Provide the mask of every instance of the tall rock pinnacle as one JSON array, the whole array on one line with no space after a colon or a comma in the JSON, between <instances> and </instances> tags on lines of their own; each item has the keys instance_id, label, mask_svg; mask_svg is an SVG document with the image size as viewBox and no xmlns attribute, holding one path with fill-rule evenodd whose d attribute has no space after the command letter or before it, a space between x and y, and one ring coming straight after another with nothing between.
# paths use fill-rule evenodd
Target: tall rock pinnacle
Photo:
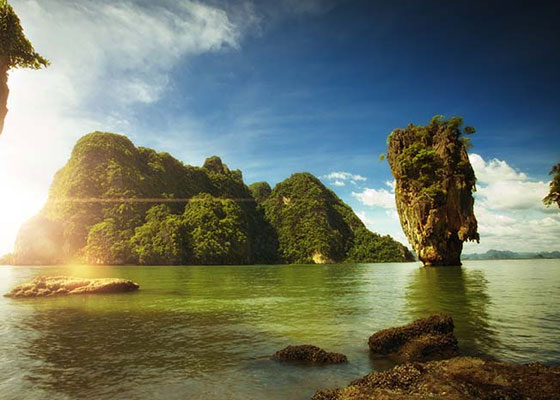
<instances>
[{"instance_id":1,"label":"tall rock pinnacle","mask_svg":"<svg viewBox=\"0 0 560 400\"><path fill-rule=\"evenodd\" d=\"M479 240L477 229L477 221L473 212L474 199L472 193L475 189L476 178L469 161L466 149L471 144L465 135L475 133L472 127L462 127L463 119L457 116L444 121L441 116L435 116L427 126L416 126L411 124L405 129L396 129L388 136L388 152L387 157L396 181L395 193L397 210L403 230L418 256L425 266L448 265L461 265L460 257L464 241Z\"/></svg>"}]
</instances>

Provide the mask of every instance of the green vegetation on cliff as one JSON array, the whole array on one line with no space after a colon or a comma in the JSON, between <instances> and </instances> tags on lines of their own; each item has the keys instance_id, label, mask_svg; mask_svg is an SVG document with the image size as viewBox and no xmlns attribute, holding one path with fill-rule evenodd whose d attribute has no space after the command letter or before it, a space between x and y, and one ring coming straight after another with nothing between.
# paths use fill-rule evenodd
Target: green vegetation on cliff
<instances>
[{"instance_id":1,"label":"green vegetation on cliff","mask_svg":"<svg viewBox=\"0 0 560 400\"><path fill-rule=\"evenodd\" d=\"M398 261L413 260L407 248L390 238L384 238L367 230L361 221L348 206L337 197L335 193L328 189L315 177L308 173L297 173L276 186L267 200L263 203L267 218L278 233L279 247L279 254L282 260L287 263L360 262Z\"/></svg>"},{"instance_id":2,"label":"green vegetation on cliff","mask_svg":"<svg viewBox=\"0 0 560 400\"><path fill-rule=\"evenodd\" d=\"M240 170L231 170L216 156L208 158L202 168L185 165L168 154L141 147L137 148L127 137L111 133L95 132L85 136L78 141L67 164L55 174L47 202L40 215L23 226L16 242L15 257L17 263L50 263L65 260L83 261L94 264L221 264L343 262L405 261L413 259L406 248L389 237L382 237L367 230L351 209L312 175L307 173L295 174L272 189L263 181L246 187Z\"/></svg>"},{"instance_id":3,"label":"green vegetation on cliff","mask_svg":"<svg viewBox=\"0 0 560 400\"><path fill-rule=\"evenodd\" d=\"M270 195L272 193L272 189L268 183L263 181L264 182L256 182L250 185L249 184L249 188L253 197L257 202L261 203L267 199Z\"/></svg>"},{"instance_id":4,"label":"green vegetation on cliff","mask_svg":"<svg viewBox=\"0 0 560 400\"><path fill-rule=\"evenodd\" d=\"M559 164L554 165L551 170L549 174L553 176L552 180L550 183L550 189L549 193L543 200L544 204L548 206L556 202L559 208L560 206L560 162Z\"/></svg>"},{"instance_id":5,"label":"green vegetation on cliff","mask_svg":"<svg viewBox=\"0 0 560 400\"><path fill-rule=\"evenodd\" d=\"M473 212L474 201L472 193L475 189L476 178L468 158L467 150L470 146L470 139L464 135L474 134L474 128L468 126L463 128L463 118L453 117L447 120L438 115L433 118L427 126L416 126L410 123L406 129L396 129L388 137L388 152L387 157L396 181L395 193L397 209L404 232L421 260L427 265L460 265L460 256L464 240L478 240L477 222Z\"/></svg>"}]
</instances>

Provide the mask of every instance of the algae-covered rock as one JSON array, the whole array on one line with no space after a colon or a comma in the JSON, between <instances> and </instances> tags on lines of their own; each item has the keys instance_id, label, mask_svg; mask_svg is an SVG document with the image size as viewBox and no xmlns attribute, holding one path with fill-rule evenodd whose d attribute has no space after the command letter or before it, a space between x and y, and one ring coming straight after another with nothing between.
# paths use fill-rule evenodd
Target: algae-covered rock
<instances>
[{"instance_id":1,"label":"algae-covered rock","mask_svg":"<svg viewBox=\"0 0 560 400\"><path fill-rule=\"evenodd\" d=\"M426 265L460 265L460 257L464 241L478 241L477 222L473 210L474 201L472 193L475 189L475 175L468 158L467 149L470 144L469 139L463 135L474 133L473 127L461 128L462 120L459 116L444 121L438 115L426 126L416 126L411 124L405 129L396 129L389 135L387 158L396 181L395 194L397 209L403 230L421 261Z\"/></svg>"},{"instance_id":2,"label":"algae-covered rock","mask_svg":"<svg viewBox=\"0 0 560 400\"><path fill-rule=\"evenodd\" d=\"M295 346L289 346L275 353L271 358L282 361L296 361L307 362L317 364L331 364L347 362L347 358L344 354L324 351L324 349L311 345L299 345Z\"/></svg>"},{"instance_id":3,"label":"algae-covered rock","mask_svg":"<svg viewBox=\"0 0 560 400\"><path fill-rule=\"evenodd\" d=\"M368 342L370 350L373 354L387 356L400 362L409 361L425 361L455 357L459 355L457 338L453 335L454 326L453 319L449 316L439 314L435 314L426 318L420 319L404 326L385 329L377 332L370 337Z\"/></svg>"},{"instance_id":4,"label":"algae-covered rock","mask_svg":"<svg viewBox=\"0 0 560 400\"><path fill-rule=\"evenodd\" d=\"M345 388L322 390L313 396L312 400L351 400L382 399L424 399L428 398L451 399L556 399L560 391L560 367L548 367L538 363L522 365L481 360L476 358L457 357L448 360L419 363L408 363L397 366L390 370L370 373L362 378L353 381Z\"/></svg>"},{"instance_id":5,"label":"algae-covered rock","mask_svg":"<svg viewBox=\"0 0 560 400\"><path fill-rule=\"evenodd\" d=\"M66 295L108 293L118 293L135 291L139 289L139 285L129 280L110 278L90 279L61 276L48 277L44 276L39 276L28 282L15 287L11 292L5 294L6 297L17 298L25 298L44 297Z\"/></svg>"}]
</instances>

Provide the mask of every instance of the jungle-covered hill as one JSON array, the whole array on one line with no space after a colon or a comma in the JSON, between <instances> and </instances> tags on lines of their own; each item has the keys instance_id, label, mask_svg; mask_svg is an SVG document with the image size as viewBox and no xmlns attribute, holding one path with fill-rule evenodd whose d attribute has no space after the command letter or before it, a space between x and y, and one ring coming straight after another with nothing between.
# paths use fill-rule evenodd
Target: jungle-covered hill
<instances>
[{"instance_id":1,"label":"jungle-covered hill","mask_svg":"<svg viewBox=\"0 0 560 400\"><path fill-rule=\"evenodd\" d=\"M77 142L67 163L54 177L46 204L39 214L21 227L11 261L16 264L48 264L72 261L100 264L215 264L369 262L408 261L414 259L407 248L390 237L371 233L349 207L310 173L296 173L272 189L266 182L259 182L248 187L243 181L241 170L230 170L217 156L209 157L201 168L185 165L167 153L160 153L148 148L136 147L126 136L95 131L83 137Z\"/></svg>"}]
</instances>

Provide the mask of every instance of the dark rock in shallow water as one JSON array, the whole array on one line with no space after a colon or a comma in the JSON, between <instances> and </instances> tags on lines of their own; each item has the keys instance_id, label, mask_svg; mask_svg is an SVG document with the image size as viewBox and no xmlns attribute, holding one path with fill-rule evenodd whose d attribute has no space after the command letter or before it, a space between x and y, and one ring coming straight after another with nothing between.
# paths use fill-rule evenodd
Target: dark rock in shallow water
<instances>
[{"instance_id":1,"label":"dark rock in shallow water","mask_svg":"<svg viewBox=\"0 0 560 400\"><path fill-rule=\"evenodd\" d=\"M88 279L62 276L48 277L40 276L35 278L31 281L15 287L10 293L5 294L6 297L19 298L26 298L43 297L65 295L107 293L117 293L134 291L139 289L139 285L129 280L109 278L95 279Z\"/></svg>"},{"instance_id":2,"label":"dark rock in shallow water","mask_svg":"<svg viewBox=\"0 0 560 400\"><path fill-rule=\"evenodd\" d=\"M451 358L459 355L457 340L453 333L454 326L453 319L449 316L439 314L435 314L426 318L420 319L404 326L382 330L372 335L369 339L369 347L371 352L377 355L384 355L402 362L409 361L427 361L431 360Z\"/></svg>"},{"instance_id":3,"label":"dark rock in shallow water","mask_svg":"<svg viewBox=\"0 0 560 400\"><path fill-rule=\"evenodd\" d=\"M319 364L330 364L347 362L347 358L344 354L338 353L328 352L318 347L311 345L300 345L296 346L289 346L275 353L271 358L282 361L301 361Z\"/></svg>"},{"instance_id":4,"label":"dark rock in shallow water","mask_svg":"<svg viewBox=\"0 0 560 400\"><path fill-rule=\"evenodd\" d=\"M312 400L354 400L377 399L423 399L427 398L450 399L559 399L560 389L560 367L547 367L539 363L520 365L481 360L476 358L457 357L448 360L419 363L405 363L387 371L370 373L362 378L353 381L345 388L322 390L313 396Z\"/></svg>"}]
</instances>

